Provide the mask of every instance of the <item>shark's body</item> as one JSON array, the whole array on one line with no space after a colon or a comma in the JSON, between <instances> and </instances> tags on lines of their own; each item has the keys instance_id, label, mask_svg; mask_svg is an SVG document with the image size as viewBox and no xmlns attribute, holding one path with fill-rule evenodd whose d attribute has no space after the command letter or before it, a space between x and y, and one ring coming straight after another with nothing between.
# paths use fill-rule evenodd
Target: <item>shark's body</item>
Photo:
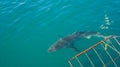
<instances>
[{"instance_id":1,"label":"shark's body","mask_svg":"<svg viewBox=\"0 0 120 67\"><path fill-rule=\"evenodd\" d=\"M49 47L48 52L54 52L62 48L67 47L71 48L76 51L80 51L75 47L74 46L73 44L78 40L81 38L90 36L94 36L101 35L100 33L96 32L74 32L74 33L63 38L61 38L57 41L51 46Z\"/></svg>"}]
</instances>

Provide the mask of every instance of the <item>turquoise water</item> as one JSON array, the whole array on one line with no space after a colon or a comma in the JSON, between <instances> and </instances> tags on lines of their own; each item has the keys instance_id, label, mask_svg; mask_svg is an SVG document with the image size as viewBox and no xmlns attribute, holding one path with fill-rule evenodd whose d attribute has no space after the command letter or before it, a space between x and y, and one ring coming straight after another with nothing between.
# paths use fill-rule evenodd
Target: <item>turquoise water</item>
<instances>
[{"instance_id":1,"label":"turquoise water","mask_svg":"<svg viewBox=\"0 0 120 67\"><path fill-rule=\"evenodd\" d=\"M48 53L48 49L56 40L60 38L59 36L63 36L63 37L76 31L95 31L100 32L106 35L112 35L110 34L116 35L120 35L120 7L120 1L118 0L0 0L0 67L69 67L69 65L66 61L75 54L77 53L67 48L66 49L62 49L54 53ZM90 46L91 45L86 45L85 40L84 41L80 41L82 45L81 44L81 49L86 46Z\"/></svg>"}]
</instances>

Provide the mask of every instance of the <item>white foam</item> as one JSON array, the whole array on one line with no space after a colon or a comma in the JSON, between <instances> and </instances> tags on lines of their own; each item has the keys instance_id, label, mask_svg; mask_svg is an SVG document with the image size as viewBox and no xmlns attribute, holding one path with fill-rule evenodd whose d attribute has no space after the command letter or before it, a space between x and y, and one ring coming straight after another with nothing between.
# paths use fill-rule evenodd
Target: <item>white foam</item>
<instances>
[{"instance_id":1,"label":"white foam","mask_svg":"<svg viewBox=\"0 0 120 67\"><path fill-rule=\"evenodd\" d=\"M109 27L107 26L102 24L100 27L100 29L109 29Z\"/></svg>"},{"instance_id":2,"label":"white foam","mask_svg":"<svg viewBox=\"0 0 120 67\"><path fill-rule=\"evenodd\" d=\"M105 14L104 17L105 23L104 23L100 25L100 29L103 29L101 30L105 29L109 29L109 25L110 26L112 22L107 14Z\"/></svg>"},{"instance_id":3,"label":"white foam","mask_svg":"<svg viewBox=\"0 0 120 67\"><path fill-rule=\"evenodd\" d=\"M105 14L104 18L105 16L105 19L106 25L110 25L111 24L110 21L109 17Z\"/></svg>"}]
</instances>

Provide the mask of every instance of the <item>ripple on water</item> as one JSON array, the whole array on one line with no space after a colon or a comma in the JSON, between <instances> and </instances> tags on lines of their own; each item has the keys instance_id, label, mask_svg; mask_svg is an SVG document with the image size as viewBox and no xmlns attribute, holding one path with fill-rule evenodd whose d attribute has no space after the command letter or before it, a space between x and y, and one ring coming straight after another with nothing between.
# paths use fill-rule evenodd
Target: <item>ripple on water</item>
<instances>
[{"instance_id":1,"label":"ripple on water","mask_svg":"<svg viewBox=\"0 0 120 67\"><path fill-rule=\"evenodd\" d=\"M17 34L15 34L23 30L25 26L24 25L22 21L22 23L18 21L21 21L24 17L25 14L21 14L19 15L17 16L16 12L17 14L16 9L17 9L26 4L26 1L19 2L17 1L12 2L8 1L2 1L4 2L0 2L1 8L0 6L1 10L0 15L5 17L7 19L2 22L5 22L0 24L3 26L1 26L3 30L4 28L4 31L0 32L2 33L0 34L5 36L1 36L0 41L0 42L4 42L8 39L10 39L14 37L16 37ZM6 20L9 19L7 20L12 22L8 22L6 21ZM17 13L19 14L19 12Z\"/></svg>"}]
</instances>

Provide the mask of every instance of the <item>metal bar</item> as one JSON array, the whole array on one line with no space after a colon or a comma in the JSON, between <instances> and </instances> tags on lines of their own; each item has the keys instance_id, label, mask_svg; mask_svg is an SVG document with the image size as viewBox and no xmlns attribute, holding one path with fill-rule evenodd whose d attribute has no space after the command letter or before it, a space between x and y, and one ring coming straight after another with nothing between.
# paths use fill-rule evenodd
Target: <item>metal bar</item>
<instances>
[{"instance_id":1,"label":"metal bar","mask_svg":"<svg viewBox=\"0 0 120 67\"><path fill-rule=\"evenodd\" d=\"M113 59L115 61L120 58L120 55L119 55ZM111 59L107 64L106 62L106 66L111 63L112 63Z\"/></svg>"},{"instance_id":2,"label":"metal bar","mask_svg":"<svg viewBox=\"0 0 120 67\"><path fill-rule=\"evenodd\" d=\"M114 38L113 36L114 40L118 43L119 46L120 44L120 43L115 36Z\"/></svg>"},{"instance_id":3,"label":"metal bar","mask_svg":"<svg viewBox=\"0 0 120 67\"><path fill-rule=\"evenodd\" d=\"M113 37L114 36L110 36L110 37L104 39L100 41L92 46L81 52L77 54L73 57L69 59L70 61L76 58L74 57L77 56L77 57L85 53L95 47L101 44L102 42L107 40Z\"/></svg>"},{"instance_id":4,"label":"metal bar","mask_svg":"<svg viewBox=\"0 0 120 67\"><path fill-rule=\"evenodd\" d=\"M107 43L104 42L102 43L106 45L107 44L107 46L114 50L115 51L120 55L120 52L116 49L112 47L108 44Z\"/></svg>"},{"instance_id":5,"label":"metal bar","mask_svg":"<svg viewBox=\"0 0 120 67\"><path fill-rule=\"evenodd\" d=\"M96 67L95 66L91 59L87 54L86 52L85 54L90 62L92 66L92 67Z\"/></svg>"},{"instance_id":6,"label":"metal bar","mask_svg":"<svg viewBox=\"0 0 120 67\"><path fill-rule=\"evenodd\" d=\"M117 64L116 64L111 56L107 50L106 52L112 61L116 67L117 67Z\"/></svg>"},{"instance_id":7,"label":"metal bar","mask_svg":"<svg viewBox=\"0 0 120 67\"><path fill-rule=\"evenodd\" d=\"M83 67L83 66L79 59L78 58L77 56L76 59L80 65L82 67Z\"/></svg>"},{"instance_id":8,"label":"metal bar","mask_svg":"<svg viewBox=\"0 0 120 67\"><path fill-rule=\"evenodd\" d=\"M103 48L109 57L116 67L117 67L117 64L116 64L111 56L108 51L105 50L104 47ZM106 43L104 42L102 43L106 45ZM108 47L108 44L107 45Z\"/></svg>"},{"instance_id":9,"label":"metal bar","mask_svg":"<svg viewBox=\"0 0 120 67\"><path fill-rule=\"evenodd\" d=\"M73 67L72 63L70 62L72 61L68 61L68 62L70 65L70 67Z\"/></svg>"},{"instance_id":10,"label":"metal bar","mask_svg":"<svg viewBox=\"0 0 120 67\"><path fill-rule=\"evenodd\" d=\"M114 67L118 67L115 61L116 60L120 58L120 52L115 48L113 43L110 41L110 44L106 43L106 41L107 41L111 38L113 38L116 42L116 44L117 42L119 46L120 44L120 43L116 37L117 36L111 36L109 37L108 37L100 41L92 46L81 52L77 54L73 57L68 60L68 62L70 65L70 67L74 67L71 61L75 59L76 59L78 63L79 63L81 67L84 67L80 60L79 60L78 56L83 55L81 54L85 54L87 57L89 61L92 66L93 67L95 67L94 63L93 63L91 58L90 58L88 54L87 56L87 52L92 49L93 49L96 54L103 65L103 67L107 67L108 64L112 63L116 66ZM110 58L110 61L109 59L107 63L104 63L104 61L99 54L95 48L97 46L100 45L103 47L104 49L104 50L109 58ZM114 58L112 57L107 49L108 48L110 48L119 54L118 56ZM105 48L104 47L104 46L102 46L101 44L105 45ZM114 46L111 46L112 45Z\"/></svg>"},{"instance_id":11,"label":"metal bar","mask_svg":"<svg viewBox=\"0 0 120 67\"><path fill-rule=\"evenodd\" d=\"M102 63L104 67L106 67L106 66L102 59L96 50L93 48L94 51Z\"/></svg>"},{"instance_id":12,"label":"metal bar","mask_svg":"<svg viewBox=\"0 0 120 67\"><path fill-rule=\"evenodd\" d=\"M85 53L91 49L101 44L102 42L107 40L113 37L114 36L111 36L107 38L103 40L102 40L96 44L95 44L87 49L75 55L78 56Z\"/></svg>"}]
</instances>

